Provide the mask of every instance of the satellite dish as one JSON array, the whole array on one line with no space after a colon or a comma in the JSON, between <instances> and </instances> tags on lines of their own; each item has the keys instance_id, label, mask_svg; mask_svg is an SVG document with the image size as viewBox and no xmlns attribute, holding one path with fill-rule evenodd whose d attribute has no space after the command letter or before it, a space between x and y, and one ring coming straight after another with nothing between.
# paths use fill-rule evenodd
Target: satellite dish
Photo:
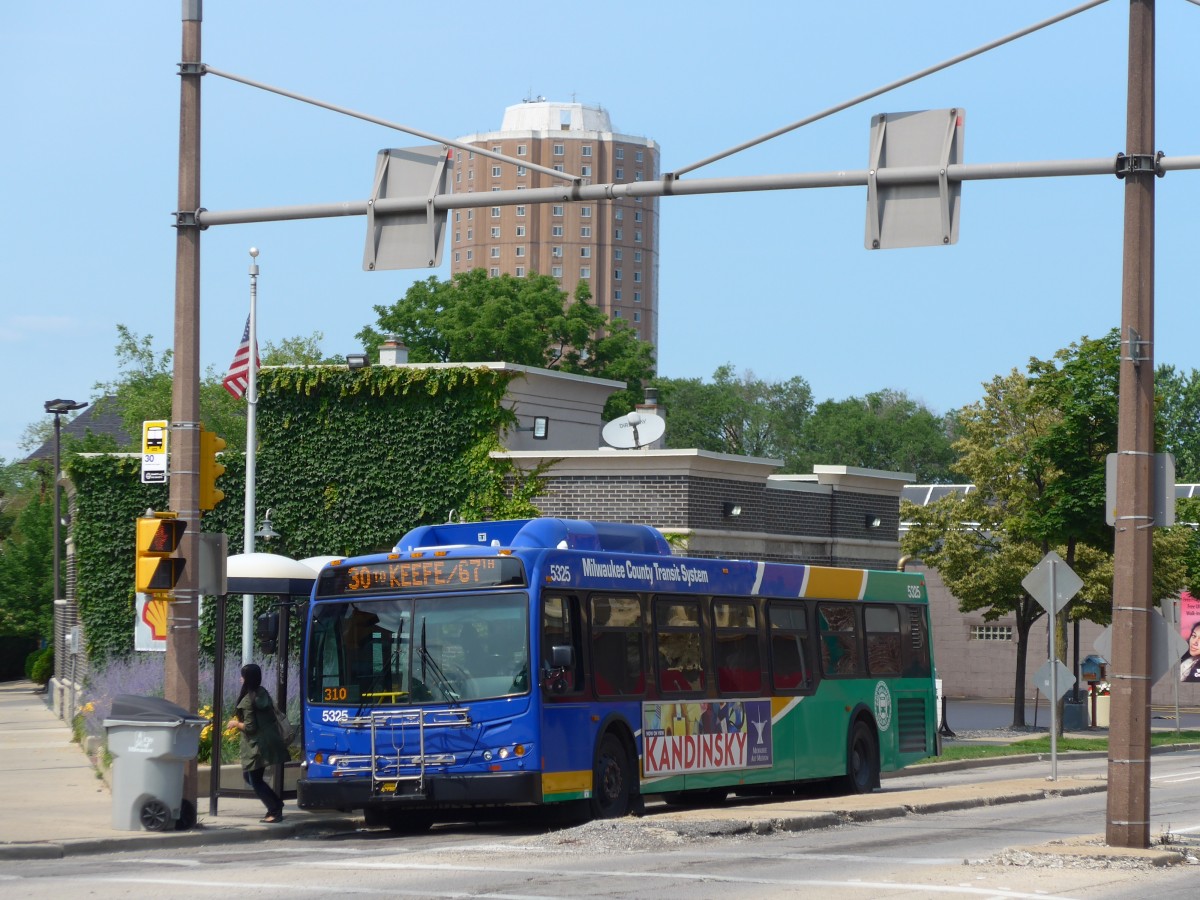
<instances>
[{"instance_id":1,"label":"satellite dish","mask_svg":"<svg viewBox=\"0 0 1200 900\"><path fill-rule=\"evenodd\" d=\"M665 432L665 420L652 413L640 413L635 411L611 421L603 427L602 436L605 442L615 449L634 449L650 445L663 436Z\"/></svg>"}]
</instances>

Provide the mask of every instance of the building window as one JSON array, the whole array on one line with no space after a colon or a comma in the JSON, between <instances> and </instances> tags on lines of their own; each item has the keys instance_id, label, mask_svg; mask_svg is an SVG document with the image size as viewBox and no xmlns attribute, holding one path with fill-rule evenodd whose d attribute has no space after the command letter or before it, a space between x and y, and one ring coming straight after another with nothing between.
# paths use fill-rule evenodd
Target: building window
<instances>
[{"instance_id":1,"label":"building window","mask_svg":"<svg viewBox=\"0 0 1200 900\"><path fill-rule=\"evenodd\" d=\"M563 266L553 266L551 271L552 277L561 278L563 273Z\"/></svg>"},{"instance_id":2,"label":"building window","mask_svg":"<svg viewBox=\"0 0 1200 900\"><path fill-rule=\"evenodd\" d=\"M590 218L592 215L592 207L588 206L582 206L580 209L580 216L583 218Z\"/></svg>"},{"instance_id":3,"label":"building window","mask_svg":"<svg viewBox=\"0 0 1200 900\"><path fill-rule=\"evenodd\" d=\"M516 228L516 237L524 237L526 234L526 226L518 225Z\"/></svg>"},{"instance_id":4,"label":"building window","mask_svg":"<svg viewBox=\"0 0 1200 900\"><path fill-rule=\"evenodd\" d=\"M564 205L552 205L552 215L558 217L563 216L564 212Z\"/></svg>"},{"instance_id":5,"label":"building window","mask_svg":"<svg viewBox=\"0 0 1200 900\"><path fill-rule=\"evenodd\" d=\"M589 165L582 165L580 173L582 177L590 177L592 174L592 167Z\"/></svg>"},{"instance_id":6,"label":"building window","mask_svg":"<svg viewBox=\"0 0 1200 900\"><path fill-rule=\"evenodd\" d=\"M468 227L467 232L466 239L469 241L473 240L473 229L469 228Z\"/></svg>"},{"instance_id":7,"label":"building window","mask_svg":"<svg viewBox=\"0 0 1200 900\"><path fill-rule=\"evenodd\" d=\"M497 247L491 247L490 250L490 257L493 259L498 259L500 256L500 249Z\"/></svg>"},{"instance_id":8,"label":"building window","mask_svg":"<svg viewBox=\"0 0 1200 900\"><path fill-rule=\"evenodd\" d=\"M614 216L615 221L623 221L623 210L619 207L615 209Z\"/></svg>"},{"instance_id":9,"label":"building window","mask_svg":"<svg viewBox=\"0 0 1200 900\"><path fill-rule=\"evenodd\" d=\"M622 280L622 269L614 269L614 280Z\"/></svg>"},{"instance_id":10,"label":"building window","mask_svg":"<svg viewBox=\"0 0 1200 900\"><path fill-rule=\"evenodd\" d=\"M580 234L581 238L591 238L591 226L581 226L580 230Z\"/></svg>"},{"instance_id":11,"label":"building window","mask_svg":"<svg viewBox=\"0 0 1200 900\"><path fill-rule=\"evenodd\" d=\"M643 174L640 170L635 173L635 181L639 181L639 182L643 180Z\"/></svg>"},{"instance_id":12,"label":"building window","mask_svg":"<svg viewBox=\"0 0 1200 900\"><path fill-rule=\"evenodd\" d=\"M460 232L456 230L454 239L456 243L461 242L461 232Z\"/></svg>"},{"instance_id":13,"label":"building window","mask_svg":"<svg viewBox=\"0 0 1200 900\"><path fill-rule=\"evenodd\" d=\"M585 158L590 158L592 155L592 149L593 149L591 145L584 145L581 149L581 155Z\"/></svg>"},{"instance_id":14,"label":"building window","mask_svg":"<svg viewBox=\"0 0 1200 900\"><path fill-rule=\"evenodd\" d=\"M643 162L643 151L638 149L635 153L635 161L639 164Z\"/></svg>"},{"instance_id":15,"label":"building window","mask_svg":"<svg viewBox=\"0 0 1200 900\"><path fill-rule=\"evenodd\" d=\"M635 291L634 294L633 300L636 304L642 302L642 297L640 291Z\"/></svg>"},{"instance_id":16,"label":"building window","mask_svg":"<svg viewBox=\"0 0 1200 900\"><path fill-rule=\"evenodd\" d=\"M490 277L499 277L500 273L499 268L494 267L489 270Z\"/></svg>"},{"instance_id":17,"label":"building window","mask_svg":"<svg viewBox=\"0 0 1200 900\"><path fill-rule=\"evenodd\" d=\"M524 257L525 253L525 246L517 246L515 249L515 253L516 257L521 258L519 257Z\"/></svg>"},{"instance_id":18,"label":"building window","mask_svg":"<svg viewBox=\"0 0 1200 900\"><path fill-rule=\"evenodd\" d=\"M454 256L454 262L458 264L461 260L461 254L459 251L455 251Z\"/></svg>"},{"instance_id":19,"label":"building window","mask_svg":"<svg viewBox=\"0 0 1200 900\"><path fill-rule=\"evenodd\" d=\"M526 206L516 206L516 215L519 217L524 217L526 214Z\"/></svg>"},{"instance_id":20,"label":"building window","mask_svg":"<svg viewBox=\"0 0 1200 900\"><path fill-rule=\"evenodd\" d=\"M501 230L499 226L492 226L490 230L490 235L492 239L499 239L501 235Z\"/></svg>"},{"instance_id":21,"label":"building window","mask_svg":"<svg viewBox=\"0 0 1200 900\"><path fill-rule=\"evenodd\" d=\"M493 166L491 170L491 174L493 178L499 178L501 175L501 166Z\"/></svg>"},{"instance_id":22,"label":"building window","mask_svg":"<svg viewBox=\"0 0 1200 900\"><path fill-rule=\"evenodd\" d=\"M590 279L590 266L584 266L580 268L580 279L583 280Z\"/></svg>"},{"instance_id":23,"label":"building window","mask_svg":"<svg viewBox=\"0 0 1200 900\"><path fill-rule=\"evenodd\" d=\"M623 252L621 248L615 248L613 251L613 259L617 261L622 260L623 256Z\"/></svg>"},{"instance_id":24,"label":"building window","mask_svg":"<svg viewBox=\"0 0 1200 900\"><path fill-rule=\"evenodd\" d=\"M635 323L641 321L641 315L640 310L635 310L633 313L633 320Z\"/></svg>"},{"instance_id":25,"label":"building window","mask_svg":"<svg viewBox=\"0 0 1200 900\"><path fill-rule=\"evenodd\" d=\"M492 152L497 153L501 153L502 151L502 147L498 145L492 147Z\"/></svg>"},{"instance_id":26,"label":"building window","mask_svg":"<svg viewBox=\"0 0 1200 900\"><path fill-rule=\"evenodd\" d=\"M496 185L491 187L491 191L494 192L498 192L501 190L500 186Z\"/></svg>"},{"instance_id":27,"label":"building window","mask_svg":"<svg viewBox=\"0 0 1200 900\"><path fill-rule=\"evenodd\" d=\"M472 169L468 170L467 176L468 182L473 181L474 171L473 167Z\"/></svg>"},{"instance_id":28,"label":"building window","mask_svg":"<svg viewBox=\"0 0 1200 900\"><path fill-rule=\"evenodd\" d=\"M552 225L552 237L562 237L564 234L564 226L560 225Z\"/></svg>"},{"instance_id":29,"label":"building window","mask_svg":"<svg viewBox=\"0 0 1200 900\"><path fill-rule=\"evenodd\" d=\"M591 247L580 247L580 258L591 258Z\"/></svg>"},{"instance_id":30,"label":"building window","mask_svg":"<svg viewBox=\"0 0 1200 900\"><path fill-rule=\"evenodd\" d=\"M559 143L553 145L553 156L563 156L565 152L564 144Z\"/></svg>"},{"instance_id":31,"label":"building window","mask_svg":"<svg viewBox=\"0 0 1200 900\"><path fill-rule=\"evenodd\" d=\"M499 218L501 214L501 207L491 207L491 218Z\"/></svg>"},{"instance_id":32,"label":"building window","mask_svg":"<svg viewBox=\"0 0 1200 900\"><path fill-rule=\"evenodd\" d=\"M455 213L455 222L457 223L461 221L461 210L456 210Z\"/></svg>"},{"instance_id":33,"label":"building window","mask_svg":"<svg viewBox=\"0 0 1200 900\"><path fill-rule=\"evenodd\" d=\"M563 164L553 164L553 170L559 172L564 172L564 168Z\"/></svg>"},{"instance_id":34,"label":"building window","mask_svg":"<svg viewBox=\"0 0 1200 900\"><path fill-rule=\"evenodd\" d=\"M618 146L615 150L615 158L619 160L624 160L624 148Z\"/></svg>"},{"instance_id":35,"label":"building window","mask_svg":"<svg viewBox=\"0 0 1200 900\"><path fill-rule=\"evenodd\" d=\"M461 171L455 172L455 183L460 185L461 181L461 175L462 175Z\"/></svg>"},{"instance_id":36,"label":"building window","mask_svg":"<svg viewBox=\"0 0 1200 900\"><path fill-rule=\"evenodd\" d=\"M524 276L524 267L518 266L515 269L515 277L519 278Z\"/></svg>"},{"instance_id":37,"label":"building window","mask_svg":"<svg viewBox=\"0 0 1200 900\"><path fill-rule=\"evenodd\" d=\"M614 309L612 315L613 318L616 319L622 318L622 311L619 309Z\"/></svg>"},{"instance_id":38,"label":"building window","mask_svg":"<svg viewBox=\"0 0 1200 900\"><path fill-rule=\"evenodd\" d=\"M562 246L552 246L552 257L556 257L561 258L563 255L563 250Z\"/></svg>"},{"instance_id":39,"label":"building window","mask_svg":"<svg viewBox=\"0 0 1200 900\"><path fill-rule=\"evenodd\" d=\"M469 209L467 213L467 217L468 221L474 220L473 219L473 215L474 211L473 209Z\"/></svg>"},{"instance_id":40,"label":"building window","mask_svg":"<svg viewBox=\"0 0 1200 900\"><path fill-rule=\"evenodd\" d=\"M473 250L469 248L466 252L466 257L467 261L471 261L473 258Z\"/></svg>"},{"instance_id":41,"label":"building window","mask_svg":"<svg viewBox=\"0 0 1200 900\"><path fill-rule=\"evenodd\" d=\"M643 214L641 210L635 210L635 217L634 215L635 222L640 223L643 221Z\"/></svg>"},{"instance_id":42,"label":"building window","mask_svg":"<svg viewBox=\"0 0 1200 900\"><path fill-rule=\"evenodd\" d=\"M527 174L527 170L525 166L519 165L517 168L517 173L518 177L523 177Z\"/></svg>"},{"instance_id":43,"label":"building window","mask_svg":"<svg viewBox=\"0 0 1200 900\"><path fill-rule=\"evenodd\" d=\"M639 263L642 262L642 250L634 250L634 261Z\"/></svg>"},{"instance_id":44,"label":"building window","mask_svg":"<svg viewBox=\"0 0 1200 900\"><path fill-rule=\"evenodd\" d=\"M634 240L636 244L642 242L642 232L639 230L635 230L634 235Z\"/></svg>"},{"instance_id":45,"label":"building window","mask_svg":"<svg viewBox=\"0 0 1200 900\"><path fill-rule=\"evenodd\" d=\"M642 273L639 271L635 271L634 274L633 279L635 283L641 283L642 279Z\"/></svg>"},{"instance_id":46,"label":"building window","mask_svg":"<svg viewBox=\"0 0 1200 900\"><path fill-rule=\"evenodd\" d=\"M980 625L972 626L970 637L971 640L995 641L1012 641L1012 626L991 624Z\"/></svg>"},{"instance_id":47,"label":"building window","mask_svg":"<svg viewBox=\"0 0 1200 900\"><path fill-rule=\"evenodd\" d=\"M517 147L517 156L525 156L527 151L527 147L523 144L519 144Z\"/></svg>"},{"instance_id":48,"label":"building window","mask_svg":"<svg viewBox=\"0 0 1200 900\"><path fill-rule=\"evenodd\" d=\"M614 240L619 241L623 239L623 232L621 228L615 228L614 231Z\"/></svg>"},{"instance_id":49,"label":"building window","mask_svg":"<svg viewBox=\"0 0 1200 900\"><path fill-rule=\"evenodd\" d=\"M613 291L613 298L614 302L620 302L622 298L622 292L619 288Z\"/></svg>"},{"instance_id":50,"label":"building window","mask_svg":"<svg viewBox=\"0 0 1200 900\"><path fill-rule=\"evenodd\" d=\"M615 174L614 176L616 180L620 180L624 178L623 168L617 167L615 170Z\"/></svg>"}]
</instances>

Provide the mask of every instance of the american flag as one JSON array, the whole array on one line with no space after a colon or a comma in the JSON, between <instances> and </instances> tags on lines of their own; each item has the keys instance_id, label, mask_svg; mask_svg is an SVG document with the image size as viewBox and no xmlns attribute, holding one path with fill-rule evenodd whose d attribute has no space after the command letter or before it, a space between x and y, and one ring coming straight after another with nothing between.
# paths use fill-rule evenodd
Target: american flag
<instances>
[{"instance_id":1,"label":"american flag","mask_svg":"<svg viewBox=\"0 0 1200 900\"><path fill-rule=\"evenodd\" d=\"M226 376L223 380L224 387L232 396L238 399L242 398L247 390L249 378L249 342L250 320L248 315L242 338ZM256 346L254 355L256 371L261 364Z\"/></svg>"}]
</instances>

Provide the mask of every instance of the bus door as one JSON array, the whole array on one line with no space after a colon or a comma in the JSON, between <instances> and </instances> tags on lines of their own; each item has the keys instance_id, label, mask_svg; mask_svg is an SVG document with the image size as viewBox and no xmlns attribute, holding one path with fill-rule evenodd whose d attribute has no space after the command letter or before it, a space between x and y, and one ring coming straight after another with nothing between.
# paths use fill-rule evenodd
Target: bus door
<instances>
[{"instance_id":1,"label":"bus door","mask_svg":"<svg viewBox=\"0 0 1200 900\"><path fill-rule=\"evenodd\" d=\"M797 780L807 778L812 756L818 746L822 723L812 694L814 681L809 649L807 608L803 601L770 600L767 605L771 688L777 770L782 780L790 779Z\"/></svg>"},{"instance_id":2,"label":"bus door","mask_svg":"<svg viewBox=\"0 0 1200 900\"><path fill-rule=\"evenodd\" d=\"M593 709L585 693L582 611L579 598L575 595L547 594L542 597L540 615L538 668L542 703L542 723L539 746L543 772L543 797L547 802L584 799L592 789L592 762L595 725L592 721Z\"/></svg>"}]
</instances>

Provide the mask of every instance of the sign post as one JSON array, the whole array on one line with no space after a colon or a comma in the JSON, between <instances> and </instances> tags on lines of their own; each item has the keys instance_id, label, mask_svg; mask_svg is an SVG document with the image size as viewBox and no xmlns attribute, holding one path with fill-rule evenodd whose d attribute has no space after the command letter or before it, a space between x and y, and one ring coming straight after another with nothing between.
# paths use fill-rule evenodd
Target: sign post
<instances>
[{"instance_id":1,"label":"sign post","mask_svg":"<svg viewBox=\"0 0 1200 900\"><path fill-rule=\"evenodd\" d=\"M1058 701L1069 687L1068 683L1060 692L1059 687L1060 670L1067 677L1072 677L1068 669L1054 656L1056 645L1056 616L1082 587L1082 579L1053 551L1049 551L1022 581L1022 586L1047 612L1049 624L1050 658L1037 675L1037 682L1050 701L1051 717L1051 781L1057 780L1057 759ZM1044 676L1046 684L1044 689L1042 684Z\"/></svg>"}]
</instances>

